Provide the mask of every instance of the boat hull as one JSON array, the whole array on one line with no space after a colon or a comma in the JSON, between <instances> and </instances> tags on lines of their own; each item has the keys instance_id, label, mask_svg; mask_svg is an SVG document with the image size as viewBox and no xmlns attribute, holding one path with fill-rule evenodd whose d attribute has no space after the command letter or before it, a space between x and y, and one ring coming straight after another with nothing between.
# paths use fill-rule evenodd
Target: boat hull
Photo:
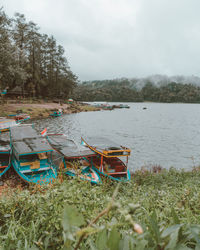
<instances>
[{"instance_id":1,"label":"boat hull","mask_svg":"<svg viewBox=\"0 0 200 250\"><path fill-rule=\"evenodd\" d=\"M84 167L80 167L76 169L72 168L72 164L68 162L65 161L65 158L63 162L64 164L64 173L69 176L78 178L84 181L88 181L92 183L93 184L99 184L101 183L101 179L99 175L92 167L88 166Z\"/></svg>"},{"instance_id":2,"label":"boat hull","mask_svg":"<svg viewBox=\"0 0 200 250\"><path fill-rule=\"evenodd\" d=\"M8 171L11 166L10 155L10 153L1 153L0 151L0 177L1 177ZM2 161L1 159L4 157L6 159Z\"/></svg>"},{"instance_id":3,"label":"boat hull","mask_svg":"<svg viewBox=\"0 0 200 250\"><path fill-rule=\"evenodd\" d=\"M14 169L19 176L21 178L26 182L41 185L46 184L53 183L53 182L57 176L57 172L55 166L51 166L51 167L47 165L45 169L45 167L34 170L34 169L31 170L30 168L22 169L20 165L20 162L16 161L18 160L14 158L12 160L12 164Z\"/></svg>"},{"instance_id":4,"label":"boat hull","mask_svg":"<svg viewBox=\"0 0 200 250\"><path fill-rule=\"evenodd\" d=\"M107 160L104 156L103 167L102 169L101 165L101 161L100 157L94 157L92 160L92 168L99 173L99 174L109 178L116 181L120 181L125 182L130 181L131 177L129 169L127 169L126 165L118 158L117 157L108 159Z\"/></svg>"},{"instance_id":5,"label":"boat hull","mask_svg":"<svg viewBox=\"0 0 200 250\"><path fill-rule=\"evenodd\" d=\"M62 112L56 113L56 112L49 115L53 117L58 117L62 116Z\"/></svg>"},{"instance_id":6,"label":"boat hull","mask_svg":"<svg viewBox=\"0 0 200 250\"><path fill-rule=\"evenodd\" d=\"M56 165L59 165L59 168L63 169L64 173L72 177L76 177L82 180L87 181L88 181L94 184L98 184L101 183L101 179L99 175L96 171L92 169L92 165L86 159L90 159L91 157L95 155L91 150L86 150L85 147L80 148L80 145L78 148L76 143L72 140L71 139L67 139L65 135L63 134L48 134L47 139L56 152L61 156L62 156L62 163ZM56 158L59 159L59 157Z\"/></svg>"},{"instance_id":7,"label":"boat hull","mask_svg":"<svg viewBox=\"0 0 200 250\"><path fill-rule=\"evenodd\" d=\"M127 172L126 177L118 178L111 176L103 172L102 172L97 168L93 166L93 169L101 175L109 178L116 181L126 182L131 180L131 177L130 172L128 169Z\"/></svg>"},{"instance_id":8,"label":"boat hull","mask_svg":"<svg viewBox=\"0 0 200 250\"><path fill-rule=\"evenodd\" d=\"M11 166L11 154L10 141L10 137L8 132L4 132L6 133L0 133L0 177L4 175L8 170Z\"/></svg>"}]
</instances>

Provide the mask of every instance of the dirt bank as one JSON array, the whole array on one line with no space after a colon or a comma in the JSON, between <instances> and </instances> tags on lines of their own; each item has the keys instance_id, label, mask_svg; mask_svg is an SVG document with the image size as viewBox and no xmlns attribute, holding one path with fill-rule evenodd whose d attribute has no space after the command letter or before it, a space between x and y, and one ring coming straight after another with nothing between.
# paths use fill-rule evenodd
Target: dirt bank
<instances>
[{"instance_id":1,"label":"dirt bank","mask_svg":"<svg viewBox=\"0 0 200 250\"><path fill-rule=\"evenodd\" d=\"M16 114L18 112L22 113L26 113L32 117L30 118L44 118L49 117L50 114L59 109L62 109L63 113L66 114L76 113L81 112L94 111L98 110L98 109L89 105L76 102L72 103L72 104L48 102L44 102L40 101L32 103L27 101L20 102L10 100L5 103L0 105L0 116L6 117L7 116L12 114Z\"/></svg>"}]
</instances>

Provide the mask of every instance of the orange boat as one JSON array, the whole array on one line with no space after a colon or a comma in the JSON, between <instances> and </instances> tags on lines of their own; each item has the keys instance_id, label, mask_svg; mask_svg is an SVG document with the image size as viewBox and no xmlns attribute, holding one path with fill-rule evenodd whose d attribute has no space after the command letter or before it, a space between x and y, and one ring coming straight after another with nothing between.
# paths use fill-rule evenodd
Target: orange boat
<instances>
[{"instance_id":1,"label":"orange boat","mask_svg":"<svg viewBox=\"0 0 200 250\"><path fill-rule=\"evenodd\" d=\"M108 138L101 138L97 137L93 138L87 138L87 140L81 138L81 144L84 145L94 152L96 156L92 157L92 165L95 170L99 173L110 178L111 179L119 181L129 181L131 177L130 175L130 171L128 169L128 157L130 156L131 150L128 148L120 145L107 139ZM126 157L126 163L124 163L120 158L122 157Z\"/></svg>"}]
</instances>

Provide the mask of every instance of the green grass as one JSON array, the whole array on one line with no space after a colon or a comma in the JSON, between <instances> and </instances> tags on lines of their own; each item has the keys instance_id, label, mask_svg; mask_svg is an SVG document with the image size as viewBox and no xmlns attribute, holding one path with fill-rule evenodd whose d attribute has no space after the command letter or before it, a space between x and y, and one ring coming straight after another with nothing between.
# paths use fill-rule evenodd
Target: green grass
<instances>
[{"instance_id":1,"label":"green grass","mask_svg":"<svg viewBox=\"0 0 200 250\"><path fill-rule=\"evenodd\" d=\"M47 187L31 187L21 191L9 192L10 195L2 196L0 202L0 246L5 249L74 249L78 246L82 249L176 249L200 249L200 171L185 172L181 172L171 169L168 171L164 170L158 174L140 171L135 173L130 183L121 184L116 192L117 183L104 179L103 184L98 186L85 182L74 179L65 178L61 184L58 182L51 186ZM134 228L137 222L142 228L144 233L140 234L138 230ZM117 196L111 200L115 190ZM95 223L90 222L96 218ZM80 246L78 243L80 239Z\"/></svg>"}]
</instances>

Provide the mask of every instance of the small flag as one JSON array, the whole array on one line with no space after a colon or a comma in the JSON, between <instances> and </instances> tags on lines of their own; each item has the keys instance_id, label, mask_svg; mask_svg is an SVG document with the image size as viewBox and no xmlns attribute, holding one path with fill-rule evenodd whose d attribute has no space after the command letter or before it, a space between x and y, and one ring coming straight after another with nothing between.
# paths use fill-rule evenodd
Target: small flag
<instances>
[{"instance_id":1,"label":"small flag","mask_svg":"<svg viewBox=\"0 0 200 250\"><path fill-rule=\"evenodd\" d=\"M86 144L82 139L81 141L81 145L86 146Z\"/></svg>"},{"instance_id":2,"label":"small flag","mask_svg":"<svg viewBox=\"0 0 200 250\"><path fill-rule=\"evenodd\" d=\"M46 136L47 134L47 128L45 128L41 133L42 136Z\"/></svg>"}]
</instances>

